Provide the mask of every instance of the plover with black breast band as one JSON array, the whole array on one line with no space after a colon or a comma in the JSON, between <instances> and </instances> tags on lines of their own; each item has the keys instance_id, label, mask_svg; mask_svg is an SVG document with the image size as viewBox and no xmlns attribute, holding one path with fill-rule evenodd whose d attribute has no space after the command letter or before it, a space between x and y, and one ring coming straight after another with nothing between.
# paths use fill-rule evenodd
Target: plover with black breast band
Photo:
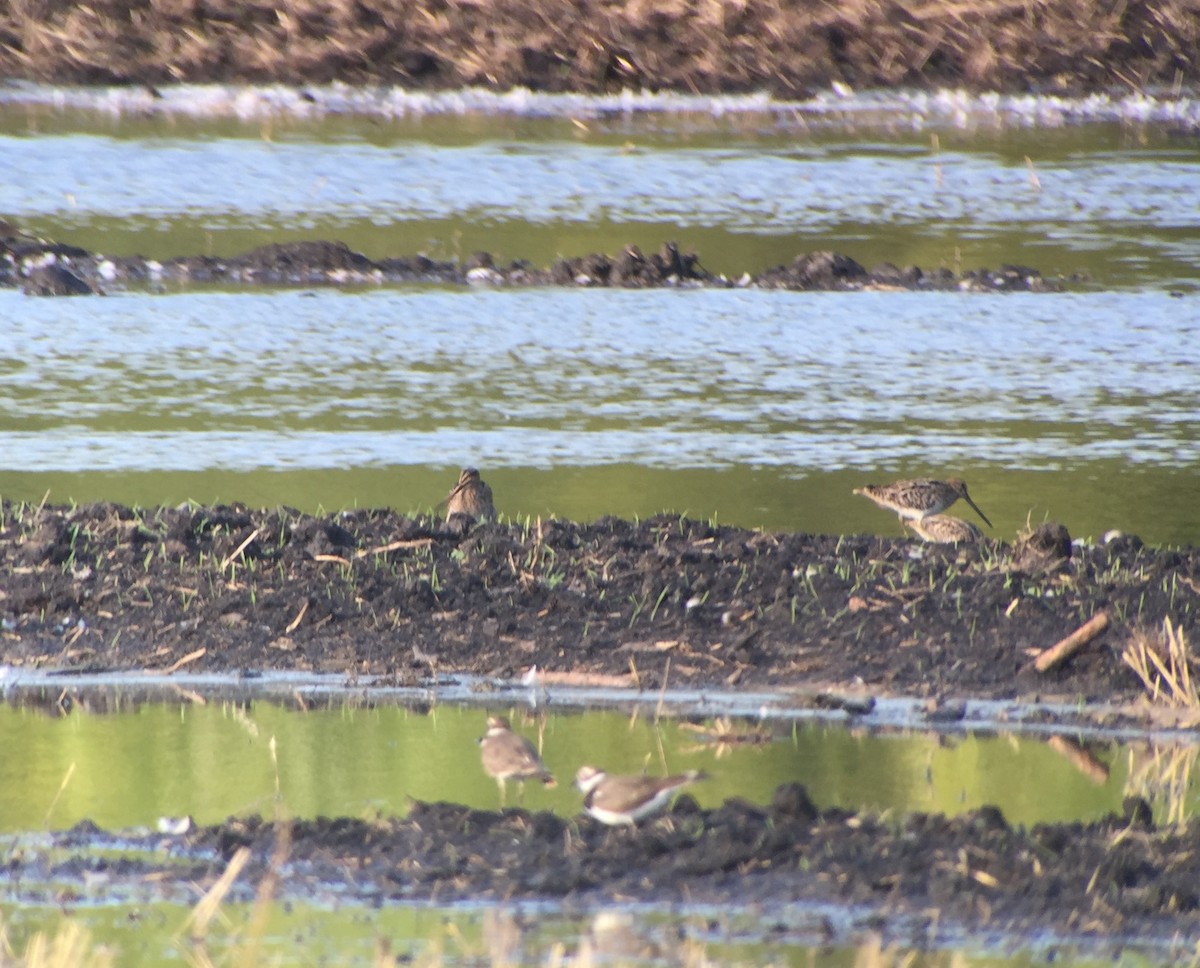
<instances>
[{"instance_id":1,"label":"plover with black breast band","mask_svg":"<svg viewBox=\"0 0 1200 968\"><path fill-rule=\"evenodd\" d=\"M642 775L611 775L594 766L584 765L576 772L575 785L584 795L584 808L592 817L609 826L634 825L641 820L661 812L680 789L705 777L703 773L694 770L668 777L654 777Z\"/></svg>"}]
</instances>

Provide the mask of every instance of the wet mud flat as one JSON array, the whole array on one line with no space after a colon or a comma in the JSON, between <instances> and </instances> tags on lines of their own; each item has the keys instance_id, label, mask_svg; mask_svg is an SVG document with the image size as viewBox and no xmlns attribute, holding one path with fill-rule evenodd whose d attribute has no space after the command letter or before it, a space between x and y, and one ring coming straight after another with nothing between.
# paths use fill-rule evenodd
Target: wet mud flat
<instances>
[{"instance_id":1,"label":"wet mud flat","mask_svg":"<svg viewBox=\"0 0 1200 968\"><path fill-rule=\"evenodd\" d=\"M253 815L177 835L102 831L87 822L9 850L6 894L61 904L147 896L195 899L195 888L210 889L231 865L240 873L231 899L244 902L263 897L367 904L480 902L509 905L527 901L578 912L613 903L659 906L679 910L730 909L754 912L765 939L795 937L807 943L853 944L867 931L880 933L890 943L925 948L948 944L1072 944L1106 950L1133 944L1161 951L1188 952L1200 936L1200 822L1155 830L1147 804L1129 798L1123 813L1092 822L1013 827L992 807L950 819L941 815L881 816L814 807L802 786L787 783L765 807L731 799L715 810L702 810L685 793L668 814L633 828L607 828L587 816L566 818L514 808L494 813L449 803L413 803L405 818L269 821Z\"/></svg>"},{"instance_id":2,"label":"wet mud flat","mask_svg":"<svg viewBox=\"0 0 1200 968\"><path fill-rule=\"evenodd\" d=\"M241 506L131 508L110 503L43 507L5 502L0 527L0 663L18 668L83 672L133 670L194 673L269 670L372 676L378 684L417 685L445 672L516 681L535 665L545 681L636 688L765 688L795 691L799 703L825 692L927 699L933 715L952 716L965 698L1133 704L1144 688L1121 654L1135 636L1152 637L1168 618L1194 641L1200 586L1200 556L1195 549L1156 549L1126 535L1098 545L1072 545L1064 529L1049 526L1016 541L942 545L892 538L761 532L664 515L635 523L608 517L589 524L552 519L484 524L362 509L315 517L285 508L254 510ZM1037 655L1103 613L1109 627L1083 649L1042 672L1034 665ZM1162 724L1146 706L1128 712Z\"/></svg>"},{"instance_id":3,"label":"wet mud flat","mask_svg":"<svg viewBox=\"0 0 1200 968\"><path fill-rule=\"evenodd\" d=\"M707 272L696 253L669 242L648 255L630 243L616 257L601 253L559 259L549 267L537 267L527 260L499 261L488 252L477 252L462 262L433 260L422 255L387 257L375 261L339 242L318 240L267 245L234 257L182 256L161 261L139 257L109 257L68 244L29 236L0 219L0 286L19 287L28 294L46 296L91 295L128 288L183 288L196 285L279 286L350 286L413 283L434 283L467 286L552 286L636 288L699 287L729 288L736 287L829 291L878 290L1002 292L1062 292L1066 280L1044 278L1037 269L1019 264L955 272L945 267L929 270L886 263L867 269L848 255L827 251L798 254L790 264L732 278Z\"/></svg>"}]
</instances>

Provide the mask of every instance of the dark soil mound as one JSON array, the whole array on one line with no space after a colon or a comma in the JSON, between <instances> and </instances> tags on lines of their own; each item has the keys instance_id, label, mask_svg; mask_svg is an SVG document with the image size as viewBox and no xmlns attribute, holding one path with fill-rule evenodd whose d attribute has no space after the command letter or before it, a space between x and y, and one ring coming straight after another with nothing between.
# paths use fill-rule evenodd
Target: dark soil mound
<instances>
[{"instance_id":1,"label":"dark soil mound","mask_svg":"<svg viewBox=\"0 0 1200 968\"><path fill-rule=\"evenodd\" d=\"M23 882L70 882L90 873L142 883L212 884L239 851L247 851L242 891L251 890L286 863L287 874L274 888L286 897L321 895L328 885L342 898L369 902L546 899L586 907L600 900L724 906L732 897L766 923L794 915L796 901L846 904L858 922L924 948L969 932L994 941L999 935L1061 938L1173 939L1186 949L1200 934L1200 825L1155 830L1144 802L1130 799L1124 814L1089 823L1044 824L1028 830L1011 827L994 807L952 818L928 813L889 818L814 807L802 786L781 786L766 808L734 800L707 812L683 795L670 814L636 828L607 829L587 816L573 819L515 809L492 813L450 803L414 803L406 819L323 819L277 824L250 816L175 838L141 835L119 837L121 859L112 861L79 851L102 850L107 836L88 823L54 837L53 850L14 854L9 873Z\"/></svg>"},{"instance_id":2,"label":"dark soil mound","mask_svg":"<svg viewBox=\"0 0 1200 968\"><path fill-rule=\"evenodd\" d=\"M849 256L828 252L799 255L791 265L772 268L756 276L745 274L736 282L703 269L698 254L682 251L676 243L665 243L659 252L645 256L636 245L627 245L616 258L598 252L576 258L561 258L548 268L537 268L524 259L500 265L489 252L477 252L464 263L434 261L422 256L390 257L375 261L341 243L316 240L268 245L234 257L182 256L158 264L138 256L113 258L17 233L0 240L0 285L23 285L26 292L39 295L83 294L117 286L153 284L235 283L241 285L348 285L425 282L502 286L564 285L636 288L690 286L731 287L735 285L798 290L851 290L878 289L1061 292L1062 282L1044 279L1035 268L1003 266L997 271L973 270L957 275L944 268L928 274L915 265L903 270L886 263L869 272Z\"/></svg>"},{"instance_id":3,"label":"dark soil mound","mask_svg":"<svg viewBox=\"0 0 1200 968\"><path fill-rule=\"evenodd\" d=\"M1041 692L1103 700L1132 698L1140 684L1118 655L1134 629L1156 629L1169 616L1194 638L1200 557L1195 550L1157 550L1128 537L1032 566L1026 553L992 541L956 547L874 537L763 533L664 516L636 523L606 517L588 525L558 520L483 524L466 531L384 510L356 510L319 518L286 509L255 511L239 506L133 509L111 504L39 508L5 503L0 531L1 603L6 627L0 663L106 669L166 668L187 660L190 670L265 668L378 674L413 683L435 668L513 678L535 664L547 672L605 675L654 689L669 674L671 685L749 683L810 689L864 681L872 690L919 696L954 694L1004 698ZM1108 633L1062 666L1042 674L1031 669L1030 647L1048 647L1102 610L1112 619Z\"/></svg>"}]
</instances>

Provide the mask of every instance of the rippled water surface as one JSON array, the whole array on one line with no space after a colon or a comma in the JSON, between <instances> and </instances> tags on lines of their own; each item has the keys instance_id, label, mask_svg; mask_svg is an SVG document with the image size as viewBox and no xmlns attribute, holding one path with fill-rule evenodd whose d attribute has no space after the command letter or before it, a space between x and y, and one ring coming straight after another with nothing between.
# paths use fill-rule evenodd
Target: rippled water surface
<instances>
[{"instance_id":1,"label":"rippled water surface","mask_svg":"<svg viewBox=\"0 0 1200 968\"><path fill-rule=\"evenodd\" d=\"M483 466L504 512L584 518L676 511L771 528L898 532L891 519L848 493L857 484L907 475L964 475L1003 538L1031 519L1057 518L1082 537L1120 527L1159 542L1200 542L1200 513L1190 499L1200 462L1197 315L1193 286L1200 263L1200 153L1194 140L1151 125L995 131L812 132L752 113L707 120L684 116L257 119L254 123L54 110L8 103L0 111L0 144L10 173L0 186L0 212L30 229L113 254L235 253L270 240L334 237L372 255L464 256L476 248L547 263L558 256L675 240L698 247L706 267L738 275L829 246L860 259L958 268L1016 262L1090 277L1064 296L726 291L467 291L430 287L330 291L116 292L101 300L31 300L11 290L0 294L9 334L0 355L0 493L25 499L232 500L307 508L386 504L413 511L436 504L463 463Z\"/></svg>"},{"instance_id":2,"label":"rippled water surface","mask_svg":"<svg viewBox=\"0 0 1200 968\"><path fill-rule=\"evenodd\" d=\"M1083 536L1121 527L1160 541L1200 541L1200 514L1188 500L1200 461L1198 354L1190 303L1159 292L1093 292L1060 296L872 293L805 294L759 291L391 290L116 295L90 300L32 300L12 291L0 294L10 325L0 362L2 491L39 500L43 492L84 499L107 492L147 502L219 498L303 506L390 505L406 511L428 508L443 497L461 463L484 467L505 513L583 517L677 510L742 523L803 530L895 530L890 518L849 493L855 484L913 473L961 473L1002 536L1048 514Z\"/></svg>"},{"instance_id":3,"label":"rippled water surface","mask_svg":"<svg viewBox=\"0 0 1200 968\"><path fill-rule=\"evenodd\" d=\"M1200 150L1195 139L1153 126L996 132L928 131L859 136L769 124L755 116L699 126L677 116L592 120L508 118L294 121L182 123L171 118L112 120L24 111L0 106L0 144L9 172L0 189L0 211L117 254L175 255L205 251L228 255L261 239L334 233L374 256L424 250L450 258L478 248L547 263L557 255L674 239L696 246L710 269L732 273L756 271L814 248L838 247L868 265L881 260L970 267L1025 261L1048 273L1086 273L1101 285L1193 284L1200 261Z\"/></svg>"}]
</instances>

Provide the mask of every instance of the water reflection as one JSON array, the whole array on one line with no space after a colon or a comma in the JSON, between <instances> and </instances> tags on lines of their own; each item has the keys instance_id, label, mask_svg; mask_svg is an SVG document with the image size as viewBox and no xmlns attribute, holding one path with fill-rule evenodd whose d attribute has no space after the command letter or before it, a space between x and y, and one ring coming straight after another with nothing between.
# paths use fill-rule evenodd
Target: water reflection
<instances>
[{"instance_id":1,"label":"water reflection","mask_svg":"<svg viewBox=\"0 0 1200 968\"><path fill-rule=\"evenodd\" d=\"M259 958L279 966L325 964L379 968L392 965L467 966L551 965L578 968L600 964L751 965L838 968L1022 968L1046 963L1043 952L979 953L959 947L921 952L884 940L871 930L866 917L838 916L839 939L831 940L830 906L790 905L773 913L767 924L752 915L735 915L726 910L669 913L612 908L581 915L516 903L499 907L414 908L391 904L367 908L337 904L269 903L261 906L227 903L203 943L191 943L180 930L187 911L159 904L76 906L68 914L56 909L0 905L10 945L19 953L37 930L53 936L67 928L85 927L83 951L104 949L119 956L118 963L133 968L141 966L256 963ZM1065 947L1057 951L1056 963L1077 965L1105 963L1073 957ZM1122 963L1144 963L1136 953L1123 952Z\"/></svg>"},{"instance_id":2,"label":"water reflection","mask_svg":"<svg viewBox=\"0 0 1200 968\"><path fill-rule=\"evenodd\" d=\"M278 802L292 816L404 814L411 799L456 801L491 810L500 806L497 785L482 769L477 739L485 731L485 710L455 707L364 706L340 700L317 706L268 702L128 705L106 716L79 708L67 713L50 698L47 715L32 706L0 706L0 741L9 752L0 763L0 832L67 827L86 817L108 828L155 825L160 817L190 815L204 825L238 813L273 813ZM958 813L991 804L1016 823L1086 819L1121 810L1126 795L1144 796L1163 822L1194 816L1200 797L1193 771L1198 747L1078 742L1066 736L1050 738L881 732L808 723L772 722L771 731L753 722L662 720L610 712L535 714L519 708L495 710L511 717L515 730L539 742L547 766L561 781L553 790L531 783L519 798L528 809L550 809L567 816L580 813L580 798L569 782L580 763L594 763L614 773L665 774L700 768L710 777L688 790L707 808L735 796L768 803L779 783L801 781L819 807Z\"/></svg>"}]
</instances>

